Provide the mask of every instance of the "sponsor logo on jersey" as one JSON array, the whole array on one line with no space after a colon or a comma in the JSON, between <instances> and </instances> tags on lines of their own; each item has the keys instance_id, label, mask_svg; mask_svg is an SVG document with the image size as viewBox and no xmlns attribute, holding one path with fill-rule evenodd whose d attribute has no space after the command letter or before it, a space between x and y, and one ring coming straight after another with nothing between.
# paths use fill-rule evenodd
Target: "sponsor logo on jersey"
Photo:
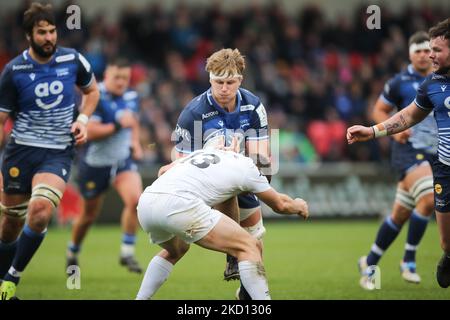
<instances>
[{"instance_id":1,"label":"sponsor logo on jersey","mask_svg":"<svg viewBox=\"0 0 450 320\"><path fill-rule=\"evenodd\" d=\"M60 77L65 76L69 74L69 68L58 68L60 69L56 69L56 73L58 77Z\"/></svg>"},{"instance_id":2,"label":"sponsor logo on jersey","mask_svg":"<svg viewBox=\"0 0 450 320\"><path fill-rule=\"evenodd\" d=\"M27 64L23 65L13 65L12 68L13 71L18 70L23 70L32 69L33 67L33 65L31 64Z\"/></svg>"},{"instance_id":3,"label":"sponsor logo on jersey","mask_svg":"<svg viewBox=\"0 0 450 320\"><path fill-rule=\"evenodd\" d=\"M217 111L212 111L205 114L202 114L202 120L206 119L219 114L220 113L216 110Z\"/></svg>"},{"instance_id":4,"label":"sponsor logo on jersey","mask_svg":"<svg viewBox=\"0 0 450 320\"><path fill-rule=\"evenodd\" d=\"M64 84L60 81L57 80L50 83L46 82L38 83L35 88L34 92L37 97L35 101L38 106L43 109L47 110L55 107L61 103L64 97L62 93L64 89ZM57 96L55 100L51 103L44 103L41 98L46 98L51 95Z\"/></svg>"},{"instance_id":5,"label":"sponsor logo on jersey","mask_svg":"<svg viewBox=\"0 0 450 320\"><path fill-rule=\"evenodd\" d=\"M448 85L441 85L441 91L444 92L447 86Z\"/></svg>"}]
</instances>

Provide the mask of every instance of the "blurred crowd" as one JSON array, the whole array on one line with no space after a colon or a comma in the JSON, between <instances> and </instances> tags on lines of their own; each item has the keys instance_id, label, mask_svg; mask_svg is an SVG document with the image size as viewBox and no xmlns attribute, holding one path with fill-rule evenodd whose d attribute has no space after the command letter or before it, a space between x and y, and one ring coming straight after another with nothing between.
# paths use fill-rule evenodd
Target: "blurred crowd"
<instances>
[{"instance_id":1,"label":"blurred crowd","mask_svg":"<svg viewBox=\"0 0 450 320\"><path fill-rule=\"evenodd\" d=\"M354 13L329 21L320 7L313 4L304 6L297 12L286 13L276 2L266 5L249 4L232 10L224 10L218 1L206 6L179 4L168 12L157 3L136 7L126 4L113 24L100 11L89 18L82 13L88 8L81 7L82 25L81 30L68 30L65 24L67 3L57 7L59 45L73 47L83 53L93 66L97 79L101 81L107 60L118 55L129 58L133 62L131 86L141 94L141 140L145 148L145 162L158 164L170 162L173 145L171 138L179 113L189 101L209 87L208 75L204 70L206 59L211 53L222 48L238 48L246 57L247 66L242 86L260 96L269 115L269 123L272 129L279 129L281 161L308 163L324 161L389 161L389 140L385 138L374 142L347 146L345 137L346 127L355 123L369 124L371 108L381 92L385 81L408 64L407 38L418 30L428 30L430 26L447 17L445 8L425 6L404 8L400 14L394 14L386 7L381 7L381 29L369 30L366 25L366 6L350 9ZM11 59L28 46L20 25L23 13L29 4L25 3L12 12L0 12L0 70Z\"/></svg>"}]
</instances>

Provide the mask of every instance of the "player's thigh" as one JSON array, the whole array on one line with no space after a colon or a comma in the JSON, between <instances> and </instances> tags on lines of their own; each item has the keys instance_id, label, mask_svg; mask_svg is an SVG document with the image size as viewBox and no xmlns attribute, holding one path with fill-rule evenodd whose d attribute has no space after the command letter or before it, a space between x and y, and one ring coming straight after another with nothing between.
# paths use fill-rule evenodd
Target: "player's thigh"
<instances>
[{"instance_id":1,"label":"player's thigh","mask_svg":"<svg viewBox=\"0 0 450 320\"><path fill-rule=\"evenodd\" d=\"M251 247L256 248L256 239L254 239L234 221L227 216L222 214L222 216L214 227L204 237L197 241L195 243L205 248L230 254L236 256Z\"/></svg>"},{"instance_id":2,"label":"player's thigh","mask_svg":"<svg viewBox=\"0 0 450 320\"><path fill-rule=\"evenodd\" d=\"M409 192L413 192L412 188L413 188L418 181L427 177L432 177L433 175L431 167L428 162L422 162L422 163L407 173L402 181L405 190L408 190Z\"/></svg>"},{"instance_id":3,"label":"player's thigh","mask_svg":"<svg viewBox=\"0 0 450 320\"><path fill-rule=\"evenodd\" d=\"M138 172L129 170L131 171L123 171L119 173L116 177L114 181L114 186L120 196L126 204L138 203L137 202L142 192L143 187L142 186L142 181L141 177Z\"/></svg>"},{"instance_id":4,"label":"player's thigh","mask_svg":"<svg viewBox=\"0 0 450 320\"><path fill-rule=\"evenodd\" d=\"M436 211L436 219L438 226L440 234L441 241L441 245L444 251L448 253L450 253L450 212L442 212Z\"/></svg>"}]
</instances>

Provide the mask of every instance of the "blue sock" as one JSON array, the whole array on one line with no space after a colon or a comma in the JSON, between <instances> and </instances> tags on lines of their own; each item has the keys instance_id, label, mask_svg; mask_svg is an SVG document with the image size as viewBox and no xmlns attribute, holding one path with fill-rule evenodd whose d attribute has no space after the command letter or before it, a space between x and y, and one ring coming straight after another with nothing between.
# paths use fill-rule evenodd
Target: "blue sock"
<instances>
[{"instance_id":1,"label":"blue sock","mask_svg":"<svg viewBox=\"0 0 450 320\"><path fill-rule=\"evenodd\" d=\"M390 217L387 217L383 223L380 227L375 241L367 258L367 263L370 267L370 265L377 265L380 259L384 252L391 244L395 239L401 230L401 226L395 224Z\"/></svg>"},{"instance_id":2,"label":"blue sock","mask_svg":"<svg viewBox=\"0 0 450 320\"><path fill-rule=\"evenodd\" d=\"M41 233L37 233L34 231L26 224L19 238L18 242L15 256L13 260L12 265L8 272L4 278L4 280L13 282L17 284L19 283L21 273L26 267L44 239L46 232Z\"/></svg>"},{"instance_id":3,"label":"blue sock","mask_svg":"<svg viewBox=\"0 0 450 320\"><path fill-rule=\"evenodd\" d=\"M408 262L415 261L416 249L422 238L424 234L428 224L429 218L422 215L415 210L414 210L410 218L407 238L407 242L405 246L405 253L403 261Z\"/></svg>"},{"instance_id":4,"label":"blue sock","mask_svg":"<svg viewBox=\"0 0 450 320\"><path fill-rule=\"evenodd\" d=\"M133 234L123 233L122 238L122 242L123 244L134 245L136 241L136 235Z\"/></svg>"},{"instance_id":5,"label":"blue sock","mask_svg":"<svg viewBox=\"0 0 450 320\"><path fill-rule=\"evenodd\" d=\"M10 267L14 258L17 246L17 240L14 241L9 243L5 243L1 241L0 242L0 279L3 279Z\"/></svg>"},{"instance_id":6,"label":"blue sock","mask_svg":"<svg viewBox=\"0 0 450 320\"><path fill-rule=\"evenodd\" d=\"M81 248L81 245L76 245L72 242L69 242L68 247L67 247L70 252L75 255L76 255L80 252Z\"/></svg>"}]
</instances>

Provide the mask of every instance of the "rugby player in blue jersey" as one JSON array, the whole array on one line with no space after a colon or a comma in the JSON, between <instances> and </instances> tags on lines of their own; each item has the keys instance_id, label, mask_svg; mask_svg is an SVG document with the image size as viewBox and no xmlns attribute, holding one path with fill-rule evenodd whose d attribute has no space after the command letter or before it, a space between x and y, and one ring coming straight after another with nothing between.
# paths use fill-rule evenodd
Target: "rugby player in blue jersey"
<instances>
[{"instance_id":1,"label":"rugby player in blue jersey","mask_svg":"<svg viewBox=\"0 0 450 320\"><path fill-rule=\"evenodd\" d=\"M386 120L371 127L356 125L347 129L347 139L349 144L398 133L407 129L426 118L429 113L433 110L438 129L438 151L437 158L432 165L434 184L434 197L436 217L440 234L441 246L444 253L437 266L437 282L441 287L446 288L450 285L450 112L450 18L440 22L429 30L430 42L430 57L434 71L431 75L427 76L424 82L419 86L415 100L405 108Z\"/></svg>"},{"instance_id":2,"label":"rugby player in blue jersey","mask_svg":"<svg viewBox=\"0 0 450 320\"><path fill-rule=\"evenodd\" d=\"M404 256L400 263L400 270L402 278L411 283L420 283L421 279L416 267L416 250L425 232L430 217L434 211L433 184L431 165L437 150L437 131L436 122L430 113L423 121L412 128L392 136L391 151L392 164L398 176L397 192L391 215L387 217L379 228L375 241L370 250L369 254L360 258L358 264L361 275L360 284L364 289L371 290L375 288L371 279L373 268L368 266L377 265L382 256L396 238L405 222L409 219L409 226ZM432 72L432 65L429 56L430 51L428 34L422 31L412 35L409 40L409 57L411 62L406 69L396 75L385 84L384 89L374 107L372 118L376 124L389 118L392 112L406 107L414 100L418 86L422 83L426 76Z\"/></svg>"},{"instance_id":3,"label":"rugby player in blue jersey","mask_svg":"<svg viewBox=\"0 0 450 320\"><path fill-rule=\"evenodd\" d=\"M99 103L87 126L88 134L88 142L78 164L78 185L84 200L84 209L73 225L72 238L67 251L67 265L78 265L78 255L80 251L82 242L89 228L95 220L101 209L105 193L112 183L124 203L121 220L123 234L120 255L120 264L127 267L131 272L142 273L141 268L134 257L134 250L138 225L137 214L136 210L139 197L142 192L142 182L135 161L142 159L142 149L139 142L139 122L137 118L139 107L138 95L136 91L128 89L131 75L131 67L127 60L119 58L108 63L105 73L104 81L98 85L101 93Z\"/></svg>"},{"instance_id":4,"label":"rugby player in blue jersey","mask_svg":"<svg viewBox=\"0 0 450 320\"><path fill-rule=\"evenodd\" d=\"M0 124L4 123L10 113L15 119L13 130L2 160L2 171L4 187L2 191L1 203L2 219L0 227L0 276L3 280L0 290L2 299L10 299L14 297L22 273L39 247L46 233L48 224L55 209L59 203L69 177L74 151L74 145L84 144L87 139L86 127L89 117L95 109L99 96L95 78L87 60L77 50L56 46L57 36L55 19L50 5L43 5L34 2L24 14L23 24L30 47L6 65L0 79ZM83 103L80 109L81 113L74 120L75 108L75 86L79 87L83 94Z\"/></svg>"},{"instance_id":5,"label":"rugby player in blue jersey","mask_svg":"<svg viewBox=\"0 0 450 320\"><path fill-rule=\"evenodd\" d=\"M210 145L215 146L220 145L229 146L234 138L238 139L243 147L239 148L247 155L253 154L260 155L269 160L269 147L268 120L265 108L260 99L249 91L240 87L243 80L243 74L245 67L245 60L238 49L228 49L220 50L214 53L207 59L206 70L209 74L211 86L208 90L189 102L180 115L176 128L176 150L179 157ZM260 204L255 194L238 195L239 212L232 198L228 203L215 208L233 216L237 220L239 215L240 225L254 237L261 240L265 232L263 224ZM224 280L239 279L239 274L236 257L227 256L227 265L224 274Z\"/></svg>"}]
</instances>

